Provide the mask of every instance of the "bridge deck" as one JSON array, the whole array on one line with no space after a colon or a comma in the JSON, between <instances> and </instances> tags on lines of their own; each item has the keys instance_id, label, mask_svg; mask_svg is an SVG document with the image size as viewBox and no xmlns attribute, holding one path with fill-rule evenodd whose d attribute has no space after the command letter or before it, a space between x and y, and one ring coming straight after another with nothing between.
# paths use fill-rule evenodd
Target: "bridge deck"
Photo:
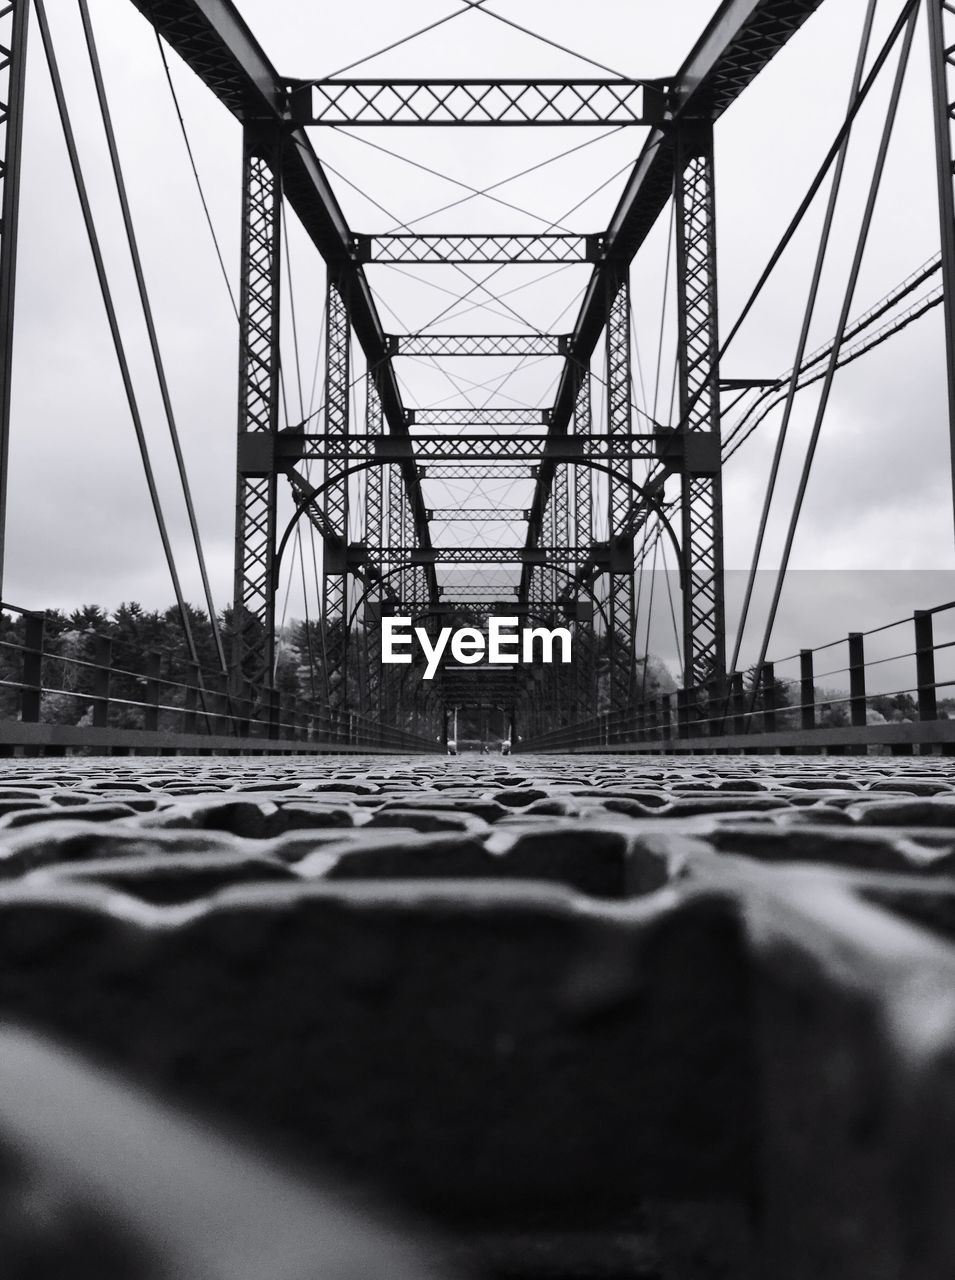
<instances>
[{"instance_id":1,"label":"bridge deck","mask_svg":"<svg viewBox=\"0 0 955 1280\"><path fill-rule=\"evenodd\" d=\"M155 1252L177 1276L198 1275L202 1251L225 1246L182 1212L184 1160L198 1191L266 1229L274 1167L238 1186L208 1132L184 1138L180 1116L159 1119L112 1081L64 1059L64 1043L305 1168L325 1171L302 1204L325 1213L329 1186L364 1186L441 1230L441 1249L423 1233L430 1275L567 1276L932 1276L951 1274L955 1253L948 1209L955 1134L955 767L946 759L724 757L720 760L471 756L452 758L5 760L0 767L0 1017L49 1037L26 1053L17 1035L0 1032L8 1063L33 1064L14 1090L9 1067L0 1076L0 1151L15 1137L28 1179L42 1176L77 1213L93 1215L90 1186L105 1186L106 1223L137 1256ZM260 1275L288 1276L296 1238L276 1231L261 1244ZM403 1275L383 1239L369 1234L362 1276ZM144 1124L151 1180L129 1182L128 1145L139 1147ZM29 1098L39 1079L63 1084L43 1119ZM0 1228L23 1251L33 1247L27 1223Z\"/></svg>"}]
</instances>

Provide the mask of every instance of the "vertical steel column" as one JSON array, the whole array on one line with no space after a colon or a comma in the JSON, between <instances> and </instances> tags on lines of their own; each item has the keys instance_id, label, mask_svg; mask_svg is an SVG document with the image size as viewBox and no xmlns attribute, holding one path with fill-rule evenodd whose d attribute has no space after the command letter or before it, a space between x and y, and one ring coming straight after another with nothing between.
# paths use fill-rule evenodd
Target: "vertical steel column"
<instances>
[{"instance_id":1,"label":"vertical steel column","mask_svg":"<svg viewBox=\"0 0 955 1280\"><path fill-rule=\"evenodd\" d=\"M616 712L625 711L630 703L635 636L632 539L625 532L633 491L628 483L631 473L629 437L632 431L629 279L625 277L613 290L608 302L607 327L607 422L609 441L609 464L613 470L608 479L609 586L608 615L609 630L608 643L611 709Z\"/></svg>"},{"instance_id":2,"label":"vertical steel column","mask_svg":"<svg viewBox=\"0 0 955 1280\"><path fill-rule=\"evenodd\" d=\"M678 350L681 430L686 440L681 482L682 538L685 578L683 601L684 682L687 689L723 679L725 672L725 636L720 438L718 313L712 123L698 120L679 127L676 141L676 202Z\"/></svg>"},{"instance_id":3,"label":"vertical steel column","mask_svg":"<svg viewBox=\"0 0 955 1280\"><path fill-rule=\"evenodd\" d=\"M327 285L326 316L325 443L326 454L323 508L327 523L333 533L325 538L323 554L323 595L322 600L326 658L326 683L330 708L333 718L346 710L348 699L348 595L347 566L349 495L349 481L347 476L350 403L350 325L347 299L337 284L330 277Z\"/></svg>"},{"instance_id":4,"label":"vertical steel column","mask_svg":"<svg viewBox=\"0 0 955 1280\"><path fill-rule=\"evenodd\" d=\"M8 0L0 9L0 128L4 132L0 149L0 333L0 596L2 598L5 543L15 291L23 109L25 85L28 24L30 0Z\"/></svg>"},{"instance_id":5,"label":"vertical steel column","mask_svg":"<svg viewBox=\"0 0 955 1280\"><path fill-rule=\"evenodd\" d=\"M366 546L380 561L383 557L384 513L384 468L375 465L366 472L364 540ZM364 622L366 674L366 714L381 719L381 629L376 617L371 626ZM383 412L379 392L372 372L366 375L366 433L370 436L381 436L383 429Z\"/></svg>"},{"instance_id":6,"label":"vertical steel column","mask_svg":"<svg viewBox=\"0 0 955 1280\"><path fill-rule=\"evenodd\" d=\"M574 638L574 665L576 680L576 718L582 722L597 713L597 696L594 661L596 649L595 640L596 616L592 615L590 623L576 623ZM575 570L580 568L592 544L593 506L592 473L589 467L577 464L573 469L574 543L576 550ZM574 433L579 436L590 436L592 428L591 378L588 370L581 373L575 401L574 416Z\"/></svg>"},{"instance_id":7,"label":"vertical steel column","mask_svg":"<svg viewBox=\"0 0 955 1280\"><path fill-rule=\"evenodd\" d=\"M281 174L275 137L248 126L244 134L240 309L239 392L233 639L233 677L238 685L249 680L256 692L272 684L274 665L275 627L276 473L274 463L274 440L278 428Z\"/></svg>"},{"instance_id":8,"label":"vertical steel column","mask_svg":"<svg viewBox=\"0 0 955 1280\"><path fill-rule=\"evenodd\" d=\"M564 465L556 466L552 494L553 520L553 539L552 544L555 548L570 548L572 544L570 514L570 501L568 467ZM554 664L548 670L551 694L548 698L550 713L550 727L556 729L562 726L568 707L567 688L568 682L565 667ZM559 557L555 550L554 562L550 576L551 584L549 604L553 625L561 625L564 620L555 604L564 591L568 580L566 574L572 574L576 567L576 557Z\"/></svg>"},{"instance_id":9,"label":"vertical steel column","mask_svg":"<svg viewBox=\"0 0 955 1280\"><path fill-rule=\"evenodd\" d=\"M953 113L955 109L955 92L950 83L950 74L955 68L955 9L949 0L926 0L929 31L929 45L934 115L943 284L949 426L953 497L955 504L955 193L952 188L955 175L955 157L952 136Z\"/></svg>"}]
</instances>

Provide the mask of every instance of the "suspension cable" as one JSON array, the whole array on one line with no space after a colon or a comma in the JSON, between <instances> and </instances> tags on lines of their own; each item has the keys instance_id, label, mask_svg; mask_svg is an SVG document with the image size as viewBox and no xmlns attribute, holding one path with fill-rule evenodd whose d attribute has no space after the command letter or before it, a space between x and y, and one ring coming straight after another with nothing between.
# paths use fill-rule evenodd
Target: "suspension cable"
<instances>
[{"instance_id":1,"label":"suspension cable","mask_svg":"<svg viewBox=\"0 0 955 1280\"><path fill-rule=\"evenodd\" d=\"M918 14L918 6L912 6L906 28L859 236L823 386L793 508L766 626L756 667L757 678L765 662L799 519L830 394L870 231L909 60Z\"/></svg>"},{"instance_id":2,"label":"suspension cable","mask_svg":"<svg viewBox=\"0 0 955 1280\"><path fill-rule=\"evenodd\" d=\"M150 458L143 425L90 203L45 7L44 0L35 0L37 17L61 125L111 335L136 436L150 498L174 592L190 659L195 668L201 689L201 670L194 636L180 581Z\"/></svg>"},{"instance_id":3,"label":"suspension cable","mask_svg":"<svg viewBox=\"0 0 955 1280\"><path fill-rule=\"evenodd\" d=\"M804 358L816 305L847 159L851 133L847 130L840 146L799 337L782 419L773 456L753 551L729 673L735 672L750 606L787 435L798 387L800 367ZM864 71L878 0L868 0L849 98L850 109L858 93Z\"/></svg>"},{"instance_id":4,"label":"suspension cable","mask_svg":"<svg viewBox=\"0 0 955 1280\"><path fill-rule=\"evenodd\" d=\"M213 599L194 505L152 311L125 183L87 0L79 0L80 13L113 173L124 222L125 230L164 410L177 467L200 573L205 600L221 670L226 675L228 670L219 623Z\"/></svg>"},{"instance_id":5,"label":"suspension cable","mask_svg":"<svg viewBox=\"0 0 955 1280\"><path fill-rule=\"evenodd\" d=\"M213 242L218 261L237 323L239 322L239 310L231 282L225 264L219 241L200 179L196 162L163 44L157 29L155 35L167 82L187 153L196 187Z\"/></svg>"}]
</instances>

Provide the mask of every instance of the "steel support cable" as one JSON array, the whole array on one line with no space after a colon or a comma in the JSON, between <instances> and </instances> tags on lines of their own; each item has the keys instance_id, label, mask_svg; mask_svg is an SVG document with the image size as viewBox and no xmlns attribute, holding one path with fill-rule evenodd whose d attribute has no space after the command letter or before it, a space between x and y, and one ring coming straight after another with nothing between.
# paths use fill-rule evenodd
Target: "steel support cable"
<instances>
[{"instance_id":1,"label":"steel support cable","mask_svg":"<svg viewBox=\"0 0 955 1280\"><path fill-rule=\"evenodd\" d=\"M919 0L906 0L902 10L874 61L856 98L835 137L807 192L727 336L720 347L719 356L721 360L746 319L813 202L839 152L845 137L850 130L889 56Z\"/></svg>"},{"instance_id":2,"label":"steel support cable","mask_svg":"<svg viewBox=\"0 0 955 1280\"><path fill-rule=\"evenodd\" d=\"M918 14L917 5L910 5L910 14L906 27L875 166L831 355L817 409L790 521L766 626L756 666L757 678L765 662L799 519L820 434L838 362L839 354L861 268L884 171L910 55ZM753 696L754 706L758 689Z\"/></svg>"},{"instance_id":3,"label":"steel support cable","mask_svg":"<svg viewBox=\"0 0 955 1280\"><path fill-rule=\"evenodd\" d=\"M916 289L941 270L940 255L936 255L883 298L873 307L849 325L845 337L846 342L862 333ZM777 381L761 390L743 414L734 424L723 444L728 446L746 425L750 418L769 400L771 408L780 402L780 389L792 376L794 369L790 369ZM799 368L800 388L814 381L804 376L831 355L832 342L825 344L806 357ZM882 335L881 340L895 330L897 319L876 332L876 336ZM751 391L744 391L730 408L736 408ZM851 349L856 352L861 344Z\"/></svg>"},{"instance_id":4,"label":"steel support cable","mask_svg":"<svg viewBox=\"0 0 955 1280\"><path fill-rule=\"evenodd\" d=\"M557 220L546 223L541 234L546 234L563 225L564 221L586 204L630 168L629 164L624 166L594 188L572 206L563 212ZM478 287L484 287L500 273L509 263L499 264L480 284L473 287L460 297L458 305L469 300ZM441 320L447 317L455 308L450 305L427 322L425 329L430 329ZM457 314L455 318L460 318L483 304L475 303ZM545 276L537 278L541 280L549 278ZM576 264L562 264L571 266ZM506 179L505 182L515 179Z\"/></svg>"},{"instance_id":5,"label":"steel support cable","mask_svg":"<svg viewBox=\"0 0 955 1280\"><path fill-rule=\"evenodd\" d=\"M765 493L732 656L729 666L730 676L735 672L747 620L773 499L799 381L799 370L805 356L811 325L814 315L843 179L851 135L850 129L845 134L840 145L798 341L783 414L772 460ZM850 109L858 94L864 72L878 0L868 0L849 95Z\"/></svg>"},{"instance_id":6,"label":"steel support cable","mask_svg":"<svg viewBox=\"0 0 955 1280\"><path fill-rule=\"evenodd\" d=\"M412 32L385 46L325 75L322 79L333 79L388 52L394 51L427 33L466 14L470 8L478 9L489 0L464 0L468 8L458 9Z\"/></svg>"},{"instance_id":7,"label":"steel support cable","mask_svg":"<svg viewBox=\"0 0 955 1280\"><path fill-rule=\"evenodd\" d=\"M148 490L175 596L190 660L196 671L205 710L205 698L197 649L156 484L138 404L87 190L45 7L44 0L35 0L35 8L61 126L113 343L140 453Z\"/></svg>"},{"instance_id":8,"label":"steel support cable","mask_svg":"<svg viewBox=\"0 0 955 1280\"><path fill-rule=\"evenodd\" d=\"M863 340L846 349L844 345L839 357L838 367L842 368L889 340L943 301L943 290L941 285L915 302L904 312ZM749 438L766 417L784 398L784 393L775 388L769 393L771 397L767 404L765 395L760 397L733 428L725 443L733 446L724 453L723 460L727 461ZM800 375L799 390L804 389L825 377L825 368L811 374L812 364L804 367ZM733 443L748 424L748 428L737 443ZM755 413L761 409L754 421L750 421Z\"/></svg>"},{"instance_id":9,"label":"steel support cable","mask_svg":"<svg viewBox=\"0 0 955 1280\"><path fill-rule=\"evenodd\" d=\"M724 465L742 447L768 415L785 397L785 392L780 390L781 384L789 378L791 370L776 383L762 391L741 419L736 422L724 442L721 458ZM843 368L884 343L941 303L942 293L940 287L913 304L908 311L890 322L864 340L849 348L842 346L837 368ZM874 321L941 268L937 259L931 259L904 283L863 316L847 328L846 339L862 332ZM825 378L825 370L806 376L816 364L829 357L833 343L828 343L806 358L800 372L799 389L804 389ZM761 407L762 411L751 423L743 436L734 444L737 436ZM666 512L671 510L679 503L674 499L663 505ZM631 511L631 520L636 512Z\"/></svg>"},{"instance_id":10,"label":"steel support cable","mask_svg":"<svg viewBox=\"0 0 955 1280\"><path fill-rule=\"evenodd\" d=\"M121 211L163 406L177 467L199 569L205 600L221 670L226 675L228 670L218 619L213 599L194 505L152 311L117 144L99 56L87 0L79 0L80 14Z\"/></svg>"},{"instance_id":11,"label":"steel support cable","mask_svg":"<svg viewBox=\"0 0 955 1280\"><path fill-rule=\"evenodd\" d=\"M840 370L878 347L943 302L944 297L941 285L936 291L915 303L905 314L880 330L866 341L841 352L837 365ZM724 462L728 460L742 447L765 418L781 401L781 396L765 407L764 411L750 426L744 435L724 456ZM826 378L826 370L821 370L800 383L800 390Z\"/></svg>"},{"instance_id":12,"label":"steel support cable","mask_svg":"<svg viewBox=\"0 0 955 1280\"><path fill-rule=\"evenodd\" d=\"M402 229L409 230L416 224L437 216L481 196L488 198L545 225L548 230L561 224L548 221L544 215L534 213L520 206L511 204L491 194L498 189L592 146L626 128L625 124L607 127L607 131L585 140L491 184L484 188L471 188L468 184L440 173L435 175L451 183L466 188L468 194L445 205L437 207L415 217L409 223L397 222L382 234L389 235ZM361 141L380 150L386 149L359 135L347 135L357 141ZM417 163L397 153L389 153L412 164ZM568 228L560 227L562 231L573 234ZM629 170L632 166L632 160L625 168Z\"/></svg>"},{"instance_id":13,"label":"steel support cable","mask_svg":"<svg viewBox=\"0 0 955 1280\"><path fill-rule=\"evenodd\" d=\"M489 0L463 0L471 8L477 9L490 18L495 19L544 44L586 63L620 79L627 79L624 74L578 51L563 45L492 10L479 7Z\"/></svg>"},{"instance_id":14,"label":"steel support cable","mask_svg":"<svg viewBox=\"0 0 955 1280\"><path fill-rule=\"evenodd\" d=\"M175 111L177 117L200 200L236 320L239 324L239 310L207 202L205 196L185 122L180 106L163 44L157 29L156 40Z\"/></svg>"}]
</instances>

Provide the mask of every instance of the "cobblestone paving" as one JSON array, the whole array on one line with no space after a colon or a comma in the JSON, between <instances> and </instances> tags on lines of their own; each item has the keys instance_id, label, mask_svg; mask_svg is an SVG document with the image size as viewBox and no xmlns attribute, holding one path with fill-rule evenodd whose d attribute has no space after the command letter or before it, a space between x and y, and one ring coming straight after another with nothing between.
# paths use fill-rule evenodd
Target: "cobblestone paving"
<instances>
[{"instance_id":1,"label":"cobblestone paving","mask_svg":"<svg viewBox=\"0 0 955 1280\"><path fill-rule=\"evenodd\" d=\"M58 1071L64 1043L286 1162L321 1174L302 1192L313 1243L329 1187L367 1190L441 1230L444 1248L408 1263L409 1274L568 1277L626 1276L926 1280L955 1275L955 948L955 762L940 758L703 757L452 757L6 760L0 769L0 1017L47 1037L42 1044L0 1038L29 1080ZM7 1141L27 1151L27 1175L55 1185L64 1208L50 1248L68 1251L90 1196L87 1160L108 1180L106 1200L142 1275L200 1277L203 1242L172 1207L182 1156L167 1151L152 1192L122 1195L122 1151L78 1134L69 1153L44 1149L27 1087L0 1071L0 1191ZM403 1276L397 1253L362 1228L367 1254L298 1271L288 1265L290 1228L241 1276ZM130 1274L128 1257L104 1227L102 1278ZM175 1135L179 1116L143 1118L115 1103L130 1125ZM241 1180L249 1223L276 1197ZM0 1211L0 1249L35 1247ZM43 1108L77 1114L69 1085ZM157 1228L156 1195L179 1226ZM227 1167L207 1154L195 1167Z\"/></svg>"}]
</instances>

